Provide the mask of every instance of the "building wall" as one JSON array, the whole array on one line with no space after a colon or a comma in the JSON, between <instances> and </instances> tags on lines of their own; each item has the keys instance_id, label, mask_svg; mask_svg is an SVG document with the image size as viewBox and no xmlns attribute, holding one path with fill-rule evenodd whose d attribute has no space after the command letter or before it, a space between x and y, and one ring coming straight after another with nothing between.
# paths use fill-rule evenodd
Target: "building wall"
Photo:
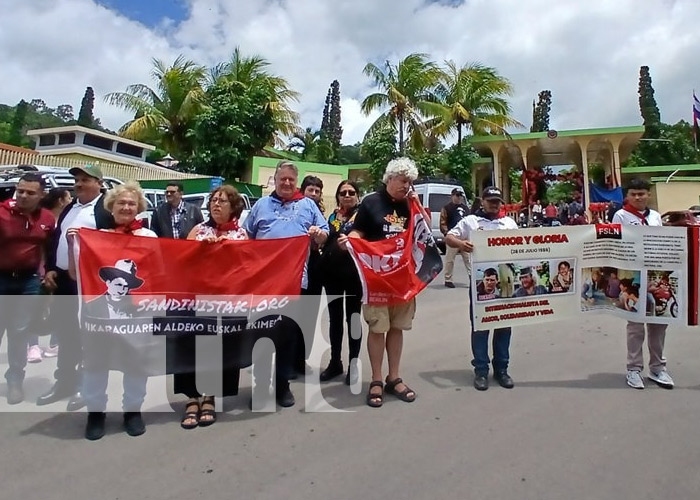
<instances>
[{"instance_id":1,"label":"building wall","mask_svg":"<svg viewBox=\"0 0 700 500\"><path fill-rule=\"evenodd\" d=\"M331 165L307 162L293 161L299 171L299 186L304 177L308 175L313 175L319 177L322 181L324 185L323 194L323 200L327 216L336 206L334 197L336 188L341 181L349 177L349 166L345 165ZM279 158L254 157L252 165L250 183L263 186L262 195L269 195L274 189L274 184L271 180L274 174Z\"/></svg>"},{"instance_id":2,"label":"building wall","mask_svg":"<svg viewBox=\"0 0 700 500\"><path fill-rule=\"evenodd\" d=\"M700 204L700 182L671 182L667 183L657 183L653 185L652 192L652 205L655 205L660 213L677 210L686 210L691 206Z\"/></svg>"}]
</instances>

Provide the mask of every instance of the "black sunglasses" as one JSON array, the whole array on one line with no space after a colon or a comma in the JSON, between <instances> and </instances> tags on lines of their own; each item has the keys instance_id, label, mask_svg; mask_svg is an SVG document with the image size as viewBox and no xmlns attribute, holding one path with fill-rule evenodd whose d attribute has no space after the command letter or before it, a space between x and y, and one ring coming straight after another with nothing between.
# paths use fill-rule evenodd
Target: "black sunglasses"
<instances>
[{"instance_id":1,"label":"black sunglasses","mask_svg":"<svg viewBox=\"0 0 700 500\"><path fill-rule=\"evenodd\" d=\"M356 195L356 191L352 190L342 190L344 191L340 191L339 194L341 196L354 196Z\"/></svg>"}]
</instances>

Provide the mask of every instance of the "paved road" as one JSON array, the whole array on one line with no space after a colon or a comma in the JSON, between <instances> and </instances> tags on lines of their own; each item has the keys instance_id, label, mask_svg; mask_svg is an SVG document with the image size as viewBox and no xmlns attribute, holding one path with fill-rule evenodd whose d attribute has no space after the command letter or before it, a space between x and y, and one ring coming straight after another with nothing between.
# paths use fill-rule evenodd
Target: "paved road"
<instances>
[{"instance_id":1,"label":"paved road","mask_svg":"<svg viewBox=\"0 0 700 500\"><path fill-rule=\"evenodd\" d=\"M382 409L370 409L341 382L324 385L323 395L344 413L304 412L302 382L294 383L297 406L272 414L251 413L246 407L250 376L244 376L241 395L226 401L227 411L213 427L181 431L177 413L147 413L147 434L132 439L120 430L120 413L109 414L107 436L96 443L82 439L85 414L59 413L61 404L39 413L29 404L10 414L4 403L4 384L0 383L1 498L100 499L188 499L201 498L302 499L399 498L403 500L469 498L482 499L696 499L700 490L700 444L696 420L700 412L700 329L673 329L667 337L667 358L678 387L670 392L650 384L642 392L628 388L624 383L625 351L624 322L601 314L583 323L557 323L516 330L513 340L511 370L517 386L511 391L496 386L481 394L471 387L466 322L467 288L445 289L439 282L421 294L414 330L406 336L402 375L419 396L411 405L389 398ZM50 385L53 360L29 367L26 391L30 400ZM164 410L168 407L151 393L163 394L163 378L150 381L148 408ZM118 403L120 387L112 380L109 392ZM464 268L458 268L455 281L465 280Z\"/></svg>"}]
</instances>

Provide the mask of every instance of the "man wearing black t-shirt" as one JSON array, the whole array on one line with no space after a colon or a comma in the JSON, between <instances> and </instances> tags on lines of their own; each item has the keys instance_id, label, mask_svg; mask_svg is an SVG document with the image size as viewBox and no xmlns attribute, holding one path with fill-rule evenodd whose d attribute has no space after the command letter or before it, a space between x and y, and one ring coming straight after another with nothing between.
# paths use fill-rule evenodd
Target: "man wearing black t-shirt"
<instances>
[{"instance_id":1,"label":"man wearing black t-shirt","mask_svg":"<svg viewBox=\"0 0 700 500\"><path fill-rule=\"evenodd\" d=\"M441 211L440 218L440 230L445 237L450 229L456 226L458 222L469 214L469 209L465 202L465 196L462 188L454 188L451 193L451 201L445 205ZM470 267L469 254L458 248L448 247L446 250L444 282L445 286L449 288L455 288L452 278L455 258L459 254L462 258L468 273L470 273Z\"/></svg>"},{"instance_id":2,"label":"man wearing black t-shirt","mask_svg":"<svg viewBox=\"0 0 700 500\"><path fill-rule=\"evenodd\" d=\"M399 370L403 341L403 331L412 329L412 321L415 314L415 297L407 302L390 306L363 305L363 315L370 328L367 342L372 374L372 379L367 397L367 404L374 408L382 406L384 389L382 370L383 357L386 349L389 369L386 379L386 392L394 395L405 402L413 402L416 397L415 392L406 385L399 376ZM384 175L384 184L378 191L367 196L362 202L358 210L353 228L348 236L341 236L338 240L340 247L345 248L348 237L376 241L395 237L407 229L410 219L410 208L407 200L411 198L417 199L417 195L412 189L411 183L417 178L418 172L414 162L407 158L399 158L389 162ZM428 216L424 212L424 217L429 220Z\"/></svg>"}]
</instances>

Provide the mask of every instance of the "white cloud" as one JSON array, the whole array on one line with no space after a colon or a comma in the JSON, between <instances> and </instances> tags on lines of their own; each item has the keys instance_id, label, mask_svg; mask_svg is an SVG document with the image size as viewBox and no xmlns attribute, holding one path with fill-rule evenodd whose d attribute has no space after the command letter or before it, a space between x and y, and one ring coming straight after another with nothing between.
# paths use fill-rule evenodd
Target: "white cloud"
<instances>
[{"instance_id":1,"label":"white cloud","mask_svg":"<svg viewBox=\"0 0 700 500\"><path fill-rule=\"evenodd\" d=\"M0 19L0 65L3 77L0 102L15 103L20 99L43 98L51 107L66 102L78 107L85 87L92 84L99 97L137 82L149 83L152 56L171 61L180 53L208 65L227 59L236 45L247 54L260 54L269 60L273 71L285 77L303 96L297 107L304 126L319 126L324 99L330 82L336 78L342 83L344 143L360 141L372 119L361 114L358 105L371 90L371 83L361 72L366 62L396 61L414 51L427 52L436 62L450 57L459 63L478 61L495 67L514 84L515 94L511 100L516 118L528 126L531 121L531 103L541 89L553 90L552 127L563 129L640 124L637 98L638 66L649 64L663 120L670 122L690 118L692 87L700 87L700 69L693 59L700 40L694 21L700 17L700 3L695 0L588 0L530 0L521 3L508 0L470 0L457 7L418 0L391 2L371 0L307 0L258 2L247 0L191 0L190 17L177 26L165 22L155 31L86 0L10 0ZM95 112L109 128L118 128L129 116L99 101Z\"/></svg>"}]
</instances>

